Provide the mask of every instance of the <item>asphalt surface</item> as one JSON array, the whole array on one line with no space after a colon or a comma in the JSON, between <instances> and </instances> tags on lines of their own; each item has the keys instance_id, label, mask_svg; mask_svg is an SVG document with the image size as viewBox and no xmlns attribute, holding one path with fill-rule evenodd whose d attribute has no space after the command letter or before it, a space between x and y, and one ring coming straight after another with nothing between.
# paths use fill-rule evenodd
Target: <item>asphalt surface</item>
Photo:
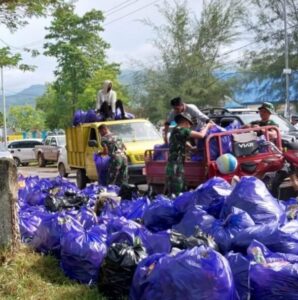
<instances>
[{"instance_id":1,"label":"asphalt surface","mask_svg":"<svg viewBox=\"0 0 298 300\"><path fill-rule=\"evenodd\" d=\"M22 166L18 167L18 173L19 175L23 175L24 177L35 176L39 176L39 178L54 178L58 176L60 176L59 175L56 164L47 165L46 167L40 167L39 168L37 164L31 164L28 166ZM71 182L76 183L76 172L71 172L66 179L70 181ZM146 184L143 184L138 186L139 189L145 191L149 188Z\"/></svg>"},{"instance_id":2,"label":"asphalt surface","mask_svg":"<svg viewBox=\"0 0 298 300\"><path fill-rule=\"evenodd\" d=\"M33 176L38 176L41 178L53 178L59 176L58 169L57 171L57 166L52 164L53 165L48 165L45 167L39 167L36 165L22 166L18 167L18 174L20 174L26 177ZM75 173L70 173L67 179L71 181L71 182L75 182L76 178L76 177Z\"/></svg>"}]
</instances>

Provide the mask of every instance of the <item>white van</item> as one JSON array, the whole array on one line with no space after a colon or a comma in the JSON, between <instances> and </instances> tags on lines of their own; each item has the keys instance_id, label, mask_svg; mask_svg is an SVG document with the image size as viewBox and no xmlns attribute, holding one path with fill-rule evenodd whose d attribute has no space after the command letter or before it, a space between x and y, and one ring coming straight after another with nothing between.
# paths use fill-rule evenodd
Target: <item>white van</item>
<instances>
[{"instance_id":1,"label":"white van","mask_svg":"<svg viewBox=\"0 0 298 300\"><path fill-rule=\"evenodd\" d=\"M26 166L30 163L28 162L36 161L36 158L34 150L36 145L42 145L42 139L23 139L25 140L21 140L13 141L9 142L7 148L8 150L11 154L12 155L16 165L18 168L20 165L25 166Z\"/></svg>"}]
</instances>

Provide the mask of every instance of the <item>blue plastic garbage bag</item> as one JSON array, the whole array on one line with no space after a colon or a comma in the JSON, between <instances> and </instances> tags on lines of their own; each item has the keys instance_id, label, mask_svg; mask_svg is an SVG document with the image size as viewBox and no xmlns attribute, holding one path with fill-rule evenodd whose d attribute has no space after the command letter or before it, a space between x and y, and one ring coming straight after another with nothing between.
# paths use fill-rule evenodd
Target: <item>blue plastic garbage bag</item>
<instances>
[{"instance_id":1,"label":"blue plastic garbage bag","mask_svg":"<svg viewBox=\"0 0 298 300\"><path fill-rule=\"evenodd\" d=\"M231 195L232 187L228 182L222 178L218 177L213 177L203 184L198 187L195 191L196 197L197 198L196 203L201 206L210 214L217 218L218 218L224 202L227 196Z\"/></svg>"},{"instance_id":2,"label":"blue plastic garbage bag","mask_svg":"<svg viewBox=\"0 0 298 300\"><path fill-rule=\"evenodd\" d=\"M160 196L154 200L149 207L145 210L144 215L144 225L150 230L154 232L165 230L170 228L174 225L180 222L181 218L182 218L182 214L178 212L174 206L172 201L164 197Z\"/></svg>"},{"instance_id":3,"label":"blue plastic garbage bag","mask_svg":"<svg viewBox=\"0 0 298 300\"><path fill-rule=\"evenodd\" d=\"M241 121L239 121L235 119L235 120L228 125L229 126L224 127L224 129L228 131L229 130L233 130L240 129L242 126L243 125L239 122Z\"/></svg>"},{"instance_id":4,"label":"blue plastic garbage bag","mask_svg":"<svg viewBox=\"0 0 298 300\"><path fill-rule=\"evenodd\" d=\"M298 260L295 262L289 262L283 256L279 256L278 254L270 252L265 246L255 240L248 248L248 255L250 256L251 262L249 272L249 276L251 291L251 299L255 299L270 300L274 299L289 300L296 300L298 293Z\"/></svg>"},{"instance_id":5,"label":"blue plastic garbage bag","mask_svg":"<svg viewBox=\"0 0 298 300\"><path fill-rule=\"evenodd\" d=\"M143 218L144 213L146 209L151 203L150 199L147 197L141 197L135 200L122 200L120 204L121 209L122 213L123 216L128 219L139 219Z\"/></svg>"},{"instance_id":6,"label":"blue plastic garbage bag","mask_svg":"<svg viewBox=\"0 0 298 300\"><path fill-rule=\"evenodd\" d=\"M101 120L98 118L101 118L97 115L95 110L91 109L89 109L86 114L85 119L85 123L97 122Z\"/></svg>"},{"instance_id":7,"label":"blue plastic garbage bag","mask_svg":"<svg viewBox=\"0 0 298 300\"><path fill-rule=\"evenodd\" d=\"M63 224L61 238L61 266L65 274L70 278L86 284L95 284L98 279L98 270L107 252L107 248L105 243L106 233L104 227L97 225L86 231L79 223L73 219L69 221L73 224Z\"/></svg>"},{"instance_id":8,"label":"blue plastic garbage bag","mask_svg":"<svg viewBox=\"0 0 298 300\"><path fill-rule=\"evenodd\" d=\"M205 246L201 246L186 250L179 251L175 254L156 254L145 259L139 264L134 276L133 282L130 293L130 300L157 300L161 299L166 300L180 299L191 300L206 300L212 299L231 300L235 299L236 293L232 273L227 260L219 253Z\"/></svg>"},{"instance_id":9,"label":"blue plastic garbage bag","mask_svg":"<svg viewBox=\"0 0 298 300\"><path fill-rule=\"evenodd\" d=\"M278 230L279 224L276 220L275 222L260 224L253 226L247 228L240 231L236 234L235 234L233 239L232 242L232 247L235 251L239 251L245 253L247 248L253 240L257 240L269 247L277 242L278 234Z\"/></svg>"},{"instance_id":10,"label":"blue plastic garbage bag","mask_svg":"<svg viewBox=\"0 0 298 300\"><path fill-rule=\"evenodd\" d=\"M196 226L200 226L203 220L203 217L209 217L213 223L214 219L212 216L210 216L203 210L199 206L195 205L184 214L183 217L179 223L173 226L173 229L185 235L186 236L190 236L195 232L196 228Z\"/></svg>"},{"instance_id":11,"label":"blue plastic garbage bag","mask_svg":"<svg viewBox=\"0 0 298 300\"><path fill-rule=\"evenodd\" d=\"M166 153L163 151L161 150L169 149L169 145L167 144L158 144L154 146L154 151L153 160L165 160L166 158Z\"/></svg>"},{"instance_id":12,"label":"blue plastic garbage bag","mask_svg":"<svg viewBox=\"0 0 298 300\"><path fill-rule=\"evenodd\" d=\"M68 214L78 221L85 230L87 230L94 226L98 224L98 220L96 215L93 209L86 207L82 207L78 210L76 210L68 211L67 214Z\"/></svg>"},{"instance_id":13,"label":"blue plastic garbage bag","mask_svg":"<svg viewBox=\"0 0 298 300\"><path fill-rule=\"evenodd\" d=\"M256 224L261 224L268 223L276 221L282 225L285 221L286 217L285 213L282 208L279 204L277 200L272 196L263 182L259 179L255 177L249 176L244 176L236 185L233 190L231 194L227 197L222 211L223 217L230 213L232 206L237 207L247 212Z\"/></svg>"},{"instance_id":14,"label":"blue plastic garbage bag","mask_svg":"<svg viewBox=\"0 0 298 300\"><path fill-rule=\"evenodd\" d=\"M235 285L237 292L239 300L245 300L249 299L250 292L249 285L248 272L250 263L248 259L240 253L229 252L226 256L231 268L231 270L233 274Z\"/></svg>"},{"instance_id":15,"label":"blue plastic garbage bag","mask_svg":"<svg viewBox=\"0 0 298 300\"><path fill-rule=\"evenodd\" d=\"M106 155L107 156L103 156L98 154L94 154L94 160L98 177L98 181L100 185L106 186L107 184L107 176L108 168L110 160L110 156Z\"/></svg>"},{"instance_id":16,"label":"blue plastic garbage bag","mask_svg":"<svg viewBox=\"0 0 298 300\"><path fill-rule=\"evenodd\" d=\"M184 214L185 213L195 205L197 200L197 196L195 192L193 191L187 191L189 192L185 192L175 198L174 202L174 206L177 210L179 212Z\"/></svg>"},{"instance_id":17,"label":"blue plastic garbage bag","mask_svg":"<svg viewBox=\"0 0 298 300\"><path fill-rule=\"evenodd\" d=\"M212 138L210 141L209 145L210 149L210 156L212 160L215 160L220 154L219 150L219 146L216 138ZM222 138L221 136L222 149L223 153L221 154L227 153L231 153L232 151L232 145L231 136L223 136ZM215 125L209 129L207 133L205 138L212 134L217 133L223 132L227 131L227 130L217 125ZM205 139L199 139L197 145L198 150L201 154L202 156L204 155L202 151L203 151L205 142Z\"/></svg>"},{"instance_id":18,"label":"blue plastic garbage bag","mask_svg":"<svg viewBox=\"0 0 298 300\"><path fill-rule=\"evenodd\" d=\"M40 252L47 254L52 254L60 258L60 246L61 226L61 222L63 222L64 216L62 213L48 213L43 215L42 214L42 219L40 224L36 231L30 244L34 249Z\"/></svg>"},{"instance_id":19,"label":"blue plastic garbage bag","mask_svg":"<svg viewBox=\"0 0 298 300\"><path fill-rule=\"evenodd\" d=\"M290 253L298 255L298 222L297 220L293 220L278 228L277 233L277 237L270 246L268 246L272 251L285 253Z\"/></svg>"},{"instance_id":20,"label":"blue plastic garbage bag","mask_svg":"<svg viewBox=\"0 0 298 300\"><path fill-rule=\"evenodd\" d=\"M132 220L129 220L123 217L113 217L115 218L108 219L106 223L108 235L120 231L125 231L134 233L137 229L141 227L142 225Z\"/></svg>"},{"instance_id":21,"label":"blue plastic garbage bag","mask_svg":"<svg viewBox=\"0 0 298 300\"><path fill-rule=\"evenodd\" d=\"M43 215L47 214L45 211L44 207L40 206L29 206L19 212L19 226L20 230L21 238L23 242L29 242L34 237L35 233L40 225L42 221Z\"/></svg>"},{"instance_id":22,"label":"blue plastic garbage bag","mask_svg":"<svg viewBox=\"0 0 298 300\"><path fill-rule=\"evenodd\" d=\"M80 109L78 110L76 110L73 117L73 125L76 126L80 124L85 123L86 113L86 112Z\"/></svg>"},{"instance_id":23,"label":"blue plastic garbage bag","mask_svg":"<svg viewBox=\"0 0 298 300\"><path fill-rule=\"evenodd\" d=\"M170 236L169 232L165 231L161 231L159 232L153 233L146 229L147 228L141 227L143 228L139 228L136 232L136 236L140 237L144 246L145 247L148 254L149 255L156 253L169 253L171 249Z\"/></svg>"},{"instance_id":24,"label":"blue plastic garbage bag","mask_svg":"<svg viewBox=\"0 0 298 300\"><path fill-rule=\"evenodd\" d=\"M224 253L231 250L233 238L238 235L238 233L245 229L254 225L253 221L248 214L240 209L232 207L230 216L229 214L225 220L216 219L210 215L206 214L202 214L200 210L197 209L192 211L198 213L187 213L184 217L186 221L185 227L188 228L188 226L193 219L195 224L201 228L203 232L213 237L215 241L219 246L220 250ZM180 228L174 227L175 229L179 230L182 226ZM192 216L195 215L195 217Z\"/></svg>"}]
</instances>

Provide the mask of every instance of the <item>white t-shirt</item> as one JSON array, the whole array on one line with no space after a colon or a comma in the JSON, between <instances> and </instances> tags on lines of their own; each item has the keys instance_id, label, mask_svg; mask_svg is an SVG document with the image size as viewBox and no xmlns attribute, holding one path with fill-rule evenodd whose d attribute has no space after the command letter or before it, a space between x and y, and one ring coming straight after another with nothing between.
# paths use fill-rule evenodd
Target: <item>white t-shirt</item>
<instances>
[{"instance_id":1,"label":"white t-shirt","mask_svg":"<svg viewBox=\"0 0 298 300\"><path fill-rule=\"evenodd\" d=\"M116 102L117 96L115 91L111 90L107 93L106 93L102 90L100 90L97 95L96 108L97 109L99 109L101 106L103 102L107 102L110 107L111 105L112 112L115 113L116 111Z\"/></svg>"}]
</instances>

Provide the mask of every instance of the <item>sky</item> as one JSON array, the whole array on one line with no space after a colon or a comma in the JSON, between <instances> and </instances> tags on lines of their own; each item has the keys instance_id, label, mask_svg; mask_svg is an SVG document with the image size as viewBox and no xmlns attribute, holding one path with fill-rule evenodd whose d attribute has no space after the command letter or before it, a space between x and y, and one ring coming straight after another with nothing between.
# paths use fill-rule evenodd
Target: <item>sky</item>
<instances>
[{"instance_id":1,"label":"sky","mask_svg":"<svg viewBox=\"0 0 298 300\"><path fill-rule=\"evenodd\" d=\"M162 24L163 18L159 13L157 5L163 3L163 0L111 0L107 1L97 0L78 0L75 4L77 14L81 15L92 9L102 10L105 14L106 18L104 24L105 31L102 34L103 39L110 44L111 48L107 52L109 60L115 62L120 63L122 69L128 69L132 66L131 62L135 59L148 60L157 50L153 48L151 41L154 36L152 29L142 23L140 20L147 18L156 24ZM35 65L38 68L33 72L23 72L13 69L4 69L4 87L7 95L15 93L34 84L43 84L54 80L53 70L56 64L56 59L41 55L36 58L32 58L22 50L25 47L36 49L42 51L44 40L46 33L45 27L50 25L51 18L36 18L30 19L28 25L14 33L9 32L2 24L0 39L0 47L10 46L12 52L20 52L24 59L24 63ZM189 9L194 13L198 15L202 7L203 0L187 0Z\"/></svg>"}]
</instances>

